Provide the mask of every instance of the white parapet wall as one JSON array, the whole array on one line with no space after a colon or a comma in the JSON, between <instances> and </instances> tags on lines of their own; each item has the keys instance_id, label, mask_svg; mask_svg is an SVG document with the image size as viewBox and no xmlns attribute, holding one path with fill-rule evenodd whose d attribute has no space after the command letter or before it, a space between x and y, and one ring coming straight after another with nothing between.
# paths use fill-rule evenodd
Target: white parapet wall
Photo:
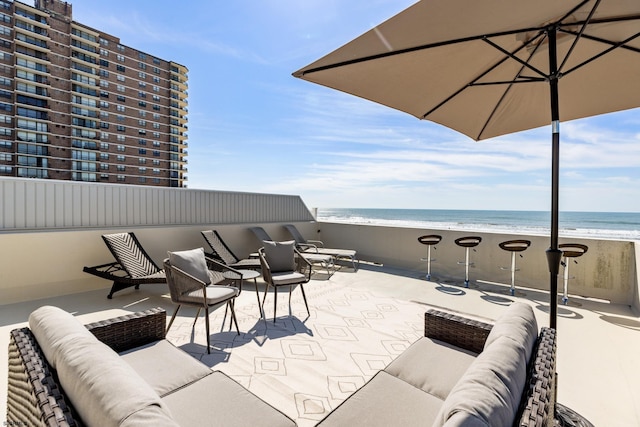
<instances>
[{"instance_id":1,"label":"white parapet wall","mask_svg":"<svg viewBox=\"0 0 640 427\"><path fill-rule=\"evenodd\" d=\"M474 265L470 270L470 280L510 284L510 272L500 267L510 267L510 253L499 248L498 243L513 239L531 239L532 245L517 258L516 284L524 287L545 290L549 289L550 275L545 252L549 245L549 236L539 236L446 230L430 230L413 228L321 222L297 223L308 239L323 240L327 246L357 249L360 259L417 271L426 271L426 263L419 260L426 257L426 247L418 242L417 238L422 235L435 234L442 236L442 240L436 247L431 256L437 260L432 263L432 276L450 283L463 283L465 274L465 266L459 263L465 260L465 249L455 245L454 240L462 236L477 235L482 237L482 242L469 254ZM640 313L640 304L638 294L638 243L630 241L596 239L564 238L560 236L560 243L580 243L588 246L587 254L571 260L569 272L573 278L569 280L569 294L606 300L614 303L632 306ZM562 292L562 266L558 282L558 290Z\"/></svg>"}]
</instances>

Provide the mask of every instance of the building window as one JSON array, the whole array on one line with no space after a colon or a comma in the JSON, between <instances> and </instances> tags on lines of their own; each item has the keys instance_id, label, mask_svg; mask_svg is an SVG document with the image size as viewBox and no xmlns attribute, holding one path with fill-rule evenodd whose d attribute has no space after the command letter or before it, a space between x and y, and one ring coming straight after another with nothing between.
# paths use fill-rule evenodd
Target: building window
<instances>
[{"instance_id":1,"label":"building window","mask_svg":"<svg viewBox=\"0 0 640 427\"><path fill-rule=\"evenodd\" d=\"M102 142L101 144L100 142L100 149L104 150L108 150L109 148L109 144L107 143ZM109 135L103 133L103 138L105 138L105 134L107 139Z\"/></svg>"},{"instance_id":2,"label":"building window","mask_svg":"<svg viewBox=\"0 0 640 427\"><path fill-rule=\"evenodd\" d=\"M117 111L121 112L125 112L126 108L125 106L121 105L117 105L116 107Z\"/></svg>"},{"instance_id":3,"label":"building window","mask_svg":"<svg viewBox=\"0 0 640 427\"><path fill-rule=\"evenodd\" d=\"M100 101L100 107L103 108L109 108L109 103L105 101Z\"/></svg>"},{"instance_id":4,"label":"building window","mask_svg":"<svg viewBox=\"0 0 640 427\"><path fill-rule=\"evenodd\" d=\"M144 101L139 101L138 104L140 107L146 107L147 105L148 104Z\"/></svg>"},{"instance_id":5,"label":"building window","mask_svg":"<svg viewBox=\"0 0 640 427\"><path fill-rule=\"evenodd\" d=\"M146 126L146 120L139 120L139 126Z\"/></svg>"},{"instance_id":6,"label":"building window","mask_svg":"<svg viewBox=\"0 0 640 427\"><path fill-rule=\"evenodd\" d=\"M145 53L141 52L139 52L138 55L139 59L142 60L146 60L147 57Z\"/></svg>"},{"instance_id":7,"label":"building window","mask_svg":"<svg viewBox=\"0 0 640 427\"><path fill-rule=\"evenodd\" d=\"M109 127L109 123L107 122L101 122L100 125L100 127L104 129L108 129Z\"/></svg>"},{"instance_id":8,"label":"building window","mask_svg":"<svg viewBox=\"0 0 640 427\"><path fill-rule=\"evenodd\" d=\"M118 72L122 72L122 73L126 72L126 71L125 67L121 65L117 65L117 67L116 67Z\"/></svg>"},{"instance_id":9,"label":"building window","mask_svg":"<svg viewBox=\"0 0 640 427\"><path fill-rule=\"evenodd\" d=\"M125 165L117 165L117 170L121 172L124 172L126 169Z\"/></svg>"},{"instance_id":10,"label":"building window","mask_svg":"<svg viewBox=\"0 0 640 427\"><path fill-rule=\"evenodd\" d=\"M124 142L125 140L125 136L123 135L117 135L117 141L120 142Z\"/></svg>"},{"instance_id":11,"label":"building window","mask_svg":"<svg viewBox=\"0 0 640 427\"><path fill-rule=\"evenodd\" d=\"M108 160L109 158L109 154L107 153L100 153L100 158L103 160Z\"/></svg>"},{"instance_id":12,"label":"building window","mask_svg":"<svg viewBox=\"0 0 640 427\"><path fill-rule=\"evenodd\" d=\"M108 170L109 168L109 164L105 163L103 163L100 165L100 169L103 170Z\"/></svg>"},{"instance_id":13,"label":"building window","mask_svg":"<svg viewBox=\"0 0 640 427\"><path fill-rule=\"evenodd\" d=\"M118 155L117 157L117 161L122 162L126 161L125 160L125 156L123 155Z\"/></svg>"},{"instance_id":14,"label":"building window","mask_svg":"<svg viewBox=\"0 0 640 427\"><path fill-rule=\"evenodd\" d=\"M117 76L117 80L120 81L124 82L125 80L125 76L118 74Z\"/></svg>"},{"instance_id":15,"label":"building window","mask_svg":"<svg viewBox=\"0 0 640 427\"><path fill-rule=\"evenodd\" d=\"M146 98L146 93L141 91L139 91L139 94L138 94L140 98Z\"/></svg>"},{"instance_id":16,"label":"building window","mask_svg":"<svg viewBox=\"0 0 640 427\"><path fill-rule=\"evenodd\" d=\"M121 92L125 92L125 86L121 85L117 85L117 91Z\"/></svg>"},{"instance_id":17,"label":"building window","mask_svg":"<svg viewBox=\"0 0 640 427\"><path fill-rule=\"evenodd\" d=\"M116 129L119 132L124 132L125 130L125 126L121 125L118 125Z\"/></svg>"},{"instance_id":18,"label":"building window","mask_svg":"<svg viewBox=\"0 0 640 427\"><path fill-rule=\"evenodd\" d=\"M109 71L107 70L100 70L100 74L103 78L104 77L108 78L109 76Z\"/></svg>"},{"instance_id":19,"label":"building window","mask_svg":"<svg viewBox=\"0 0 640 427\"><path fill-rule=\"evenodd\" d=\"M140 155L146 155L147 152L146 149L140 148L138 152L139 152Z\"/></svg>"},{"instance_id":20,"label":"building window","mask_svg":"<svg viewBox=\"0 0 640 427\"><path fill-rule=\"evenodd\" d=\"M117 145L117 151L122 152L124 152L126 148L124 145Z\"/></svg>"},{"instance_id":21,"label":"building window","mask_svg":"<svg viewBox=\"0 0 640 427\"><path fill-rule=\"evenodd\" d=\"M139 116L142 117L146 117L146 111L143 110L139 110Z\"/></svg>"},{"instance_id":22,"label":"building window","mask_svg":"<svg viewBox=\"0 0 640 427\"><path fill-rule=\"evenodd\" d=\"M125 102L126 100L125 96L119 95L117 97L117 101L121 102Z\"/></svg>"},{"instance_id":23,"label":"building window","mask_svg":"<svg viewBox=\"0 0 640 427\"><path fill-rule=\"evenodd\" d=\"M121 62L124 62L125 61L125 57L122 55L118 54L117 56L117 60ZM124 50L124 47L123 48Z\"/></svg>"},{"instance_id":24,"label":"building window","mask_svg":"<svg viewBox=\"0 0 640 427\"><path fill-rule=\"evenodd\" d=\"M138 177L138 181L141 183L146 183L146 179L147 181L146 177L140 176L142 177Z\"/></svg>"},{"instance_id":25,"label":"building window","mask_svg":"<svg viewBox=\"0 0 640 427\"><path fill-rule=\"evenodd\" d=\"M146 88L146 82L141 81L137 82L139 83L139 87L144 88Z\"/></svg>"},{"instance_id":26,"label":"building window","mask_svg":"<svg viewBox=\"0 0 640 427\"><path fill-rule=\"evenodd\" d=\"M160 156L160 151L156 150L153 151L153 156L158 157Z\"/></svg>"},{"instance_id":27,"label":"building window","mask_svg":"<svg viewBox=\"0 0 640 427\"><path fill-rule=\"evenodd\" d=\"M109 61L102 59L100 61L100 66L107 67L109 67Z\"/></svg>"},{"instance_id":28,"label":"building window","mask_svg":"<svg viewBox=\"0 0 640 427\"><path fill-rule=\"evenodd\" d=\"M146 64L142 62L139 62L139 68L143 70L146 70Z\"/></svg>"},{"instance_id":29,"label":"building window","mask_svg":"<svg viewBox=\"0 0 640 427\"><path fill-rule=\"evenodd\" d=\"M138 161L139 164L146 164L146 160L148 159L145 158L139 158Z\"/></svg>"},{"instance_id":30,"label":"building window","mask_svg":"<svg viewBox=\"0 0 640 427\"><path fill-rule=\"evenodd\" d=\"M117 181L118 181L122 182L125 181L125 176L123 175L117 175Z\"/></svg>"}]
</instances>

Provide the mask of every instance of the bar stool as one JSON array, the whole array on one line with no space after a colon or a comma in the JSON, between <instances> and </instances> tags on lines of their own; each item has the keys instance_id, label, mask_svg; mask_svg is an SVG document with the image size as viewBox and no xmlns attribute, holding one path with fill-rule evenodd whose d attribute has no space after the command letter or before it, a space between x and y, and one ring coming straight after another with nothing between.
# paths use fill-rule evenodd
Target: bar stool
<instances>
[{"instance_id":1,"label":"bar stool","mask_svg":"<svg viewBox=\"0 0 640 427\"><path fill-rule=\"evenodd\" d=\"M431 277L431 262L436 260L431 258L431 252L432 246L435 251L435 247L441 240L443 236L437 235L423 235L418 238L419 243L427 246L427 257L419 260L427 262L427 269L426 280L430 281Z\"/></svg>"},{"instance_id":2,"label":"bar stool","mask_svg":"<svg viewBox=\"0 0 640 427\"><path fill-rule=\"evenodd\" d=\"M459 261L458 264L465 264L465 287L468 288L469 286L469 267L475 264L470 263L470 249L475 247L482 241L482 237L476 236L465 236L467 237L462 237L455 240L455 244L461 247L465 247L465 262Z\"/></svg>"},{"instance_id":3,"label":"bar stool","mask_svg":"<svg viewBox=\"0 0 640 427\"><path fill-rule=\"evenodd\" d=\"M510 295L513 296L515 295L515 272L520 270L516 268L516 253L525 251L531 244L531 241L527 240L510 240L508 241L504 241L498 244L501 249L511 252L511 264L510 268L505 267L501 267L502 270L506 270L509 269L511 273L511 280ZM522 254L519 255L522 257Z\"/></svg>"},{"instance_id":4,"label":"bar stool","mask_svg":"<svg viewBox=\"0 0 640 427\"><path fill-rule=\"evenodd\" d=\"M568 305L568 280L576 277L569 277L569 267L570 261L567 259L570 258L576 258L581 256L588 251L588 246L581 244L573 243L559 244L558 247L562 252L562 260L561 264L564 269L564 283L563 296L562 301L564 305ZM574 261L577 265L577 261L574 259Z\"/></svg>"}]
</instances>

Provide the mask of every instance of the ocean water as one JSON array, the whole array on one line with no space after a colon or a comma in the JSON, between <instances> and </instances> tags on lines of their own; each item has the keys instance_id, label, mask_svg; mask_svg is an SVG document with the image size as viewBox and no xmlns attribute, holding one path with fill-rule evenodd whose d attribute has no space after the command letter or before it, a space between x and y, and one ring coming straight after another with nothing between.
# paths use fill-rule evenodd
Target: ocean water
<instances>
[{"instance_id":1,"label":"ocean water","mask_svg":"<svg viewBox=\"0 0 640 427\"><path fill-rule=\"evenodd\" d=\"M550 213L542 211L504 211L482 210L439 210L417 209L372 209L318 208L317 219L321 221L419 228L442 230L463 230L535 235L548 235L550 231ZM559 212L559 236L633 240L640 240L640 213L569 212Z\"/></svg>"}]
</instances>

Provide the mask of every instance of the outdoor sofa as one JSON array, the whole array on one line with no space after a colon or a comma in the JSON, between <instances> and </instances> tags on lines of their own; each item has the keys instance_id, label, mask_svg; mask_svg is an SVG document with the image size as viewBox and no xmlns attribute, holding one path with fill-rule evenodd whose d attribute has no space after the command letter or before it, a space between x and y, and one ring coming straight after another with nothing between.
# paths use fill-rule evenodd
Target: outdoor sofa
<instances>
[{"instance_id":1,"label":"outdoor sofa","mask_svg":"<svg viewBox=\"0 0 640 427\"><path fill-rule=\"evenodd\" d=\"M220 371L214 371L165 340L166 312L162 309L153 309L84 326L70 314L56 307L44 306L31 313L28 327L14 330L10 332L7 407L7 425L43 426L191 426L200 425L234 427L294 427L295 422L250 392Z\"/></svg>"},{"instance_id":2,"label":"outdoor sofa","mask_svg":"<svg viewBox=\"0 0 640 427\"><path fill-rule=\"evenodd\" d=\"M532 308L524 303L513 303L493 325L454 314L430 309L425 313L425 336L414 343L399 356L318 423L318 427L343 426L387 427L392 426L462 426L477 427L524 426L554 426L556 380L555 369L556 342L554 329L544 328L539 332Z\"/></svg>"}]
</instances>

